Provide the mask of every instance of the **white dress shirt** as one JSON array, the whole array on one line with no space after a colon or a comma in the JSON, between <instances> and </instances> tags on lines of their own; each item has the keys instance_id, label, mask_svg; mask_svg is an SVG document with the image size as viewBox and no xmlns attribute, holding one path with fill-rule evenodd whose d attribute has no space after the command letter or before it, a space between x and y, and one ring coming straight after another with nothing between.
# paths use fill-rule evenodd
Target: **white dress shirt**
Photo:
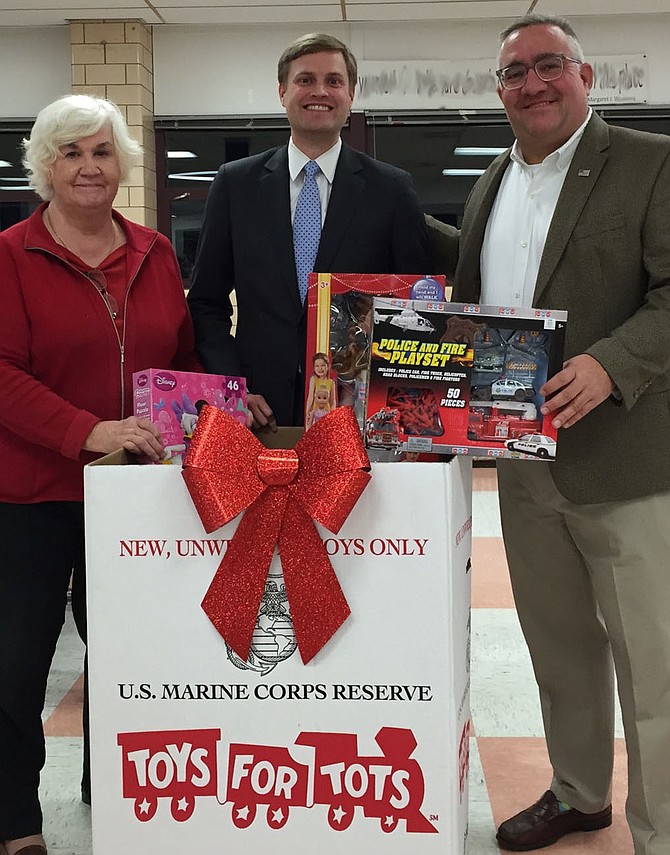
<instances>
[{"instance_id":1,"label":"white dress shirt","mask_svg":"<svg viewBox=\"0 0 670 855\"><path fill-rule=\"evenodd\" d=\"M320 195L322 226L325 221L333 181L342 145L342 141L339 137L337 142L329 149L316 159L320 171L316 175L316 180ZM305 165L310 159L290 139L288 146L288 165L290 177L290 188L291 222L293 222L298 197L303 185L305 176L303 169Z\"/></svg>"},{"instance_id":2,"label":"white dress shirt","mask_svg":"<svg viewBox=\"0 0 670 855\"><path fill-rule=\"evenodd\" d=\"M489 216L481 251L480 262L482 288L480 301L482 305L532 307L535 285L548 231L567 171L591 114L590 108L586 119L568 141L538 164L526 164L517 142L513 145L510 163L504 175Z\"/></svg>"}]
</instances>

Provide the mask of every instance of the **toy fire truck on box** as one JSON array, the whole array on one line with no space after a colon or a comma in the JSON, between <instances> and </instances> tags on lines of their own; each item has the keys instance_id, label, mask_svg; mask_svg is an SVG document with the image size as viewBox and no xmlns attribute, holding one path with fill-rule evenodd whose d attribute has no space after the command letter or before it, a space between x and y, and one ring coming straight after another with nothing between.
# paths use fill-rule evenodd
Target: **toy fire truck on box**
<instances>
[{"instance_id":1,"label":"toy fire truck on box","mask_svg":"<svg viewBox=\"0 0 670 855\"><path fill-rule=\"evenodd\" d=\"M482 403L472 402L468 411L468 425L467 434L468 440L489 440L497 442L501 440L515 439L530 432L539 433L542 427L542 420L537 418L537 411L534 404L519 404L511 402L507 403L499 401L487 401Z\"/></svg>"},{"instance_id":2,"label":"toy fire truck on box","mask_svg":"<svg viewBox=\"0 0 670 855\"><path fill-rule=\"evenodd\" d=\"M550 459L556 456L556 431L539 410L543 401L540 387L562 367L567 312L554 310L480 306L391 298L374 298L370 378L366 410L367 416L365 435L368 446L419 452Z\"/></svg>"},{"instance_id":3,"label":"toy fire truck on box","mask_svg":"<svg viewBox=\"0 0 670 855\"><path fill-rule=\"evenodd\" d=\"M365 433L366 444L370 448L376 448L397 449L400 444L399 433L400 429L399 410L383 407L366 420Z\"/></svg>"}]
</instances>

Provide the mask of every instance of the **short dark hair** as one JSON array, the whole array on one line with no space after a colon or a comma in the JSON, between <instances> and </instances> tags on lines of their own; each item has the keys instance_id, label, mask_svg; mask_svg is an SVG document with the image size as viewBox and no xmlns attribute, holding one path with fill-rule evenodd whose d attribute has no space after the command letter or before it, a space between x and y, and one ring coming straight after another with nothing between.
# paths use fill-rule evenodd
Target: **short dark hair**
<instances>
[{"instance_id":1,"label":"short dark hair","mask_svg":"<svg viewBox=\"0 0 670 855\"><path fill-rule=\"evenodd\" d=\"M568 37L571 42L575 59L584 62L584 53L576 33L571 24L565 18L558 16L538 14L533 13L524 16L511 24L500 33L499 40L501 47L506 39L515 32L527 27L540 25L557 27Z\"/></svg>"},{"instance_id":2,"label":"short dark hair","mask_svg":"<svg viewBox=\"0 0 670 855\"><path fill-rule=\"evenodd\" d=\"M357 81L357 63L353 54L345 44L336 38L327 34L311 33L299 37L284 50L278 62L278 80L280 84L286 85L288 77L288 71L290 64L301 56L323 52L339 52L343 57L347 71L349 90L353 91Z\"/></svg>"}]
</instances>

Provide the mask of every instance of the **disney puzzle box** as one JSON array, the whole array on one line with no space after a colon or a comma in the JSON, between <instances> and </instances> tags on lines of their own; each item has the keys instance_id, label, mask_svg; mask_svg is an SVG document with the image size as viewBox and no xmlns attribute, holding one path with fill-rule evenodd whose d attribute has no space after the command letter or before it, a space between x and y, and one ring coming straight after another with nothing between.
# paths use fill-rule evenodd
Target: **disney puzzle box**
<instances>
[{"instance_id":1,"label":"disney puzzle box","mask_svg":"<svg viewBox=\"0 0 670 855\"><path fill-rule=\"evenodd\" d=\"M162 462L180 466L196 425L201 406L209 404L230 414L242 425L246 425L247 410L246 391L246 381L243 377L151 369L133 373L133 391L134 415L139 418L148 418L160 429L166 454Z\"/></svg>"},{"instance_id":2,"label":"disney puzzle box","mask_svg":"<svg viewBox=\"0 0 670 855\"><path fill-rule=\"evenodd\" d=\"M552 460L556 455L557 431L539 410L544 400L539 390L562 366L567 313L563 311L528 308L488 306L376 297L373 308L371 359L366 408L365 438L368 447L422 452Z\"/></svg>"}]
</instances>

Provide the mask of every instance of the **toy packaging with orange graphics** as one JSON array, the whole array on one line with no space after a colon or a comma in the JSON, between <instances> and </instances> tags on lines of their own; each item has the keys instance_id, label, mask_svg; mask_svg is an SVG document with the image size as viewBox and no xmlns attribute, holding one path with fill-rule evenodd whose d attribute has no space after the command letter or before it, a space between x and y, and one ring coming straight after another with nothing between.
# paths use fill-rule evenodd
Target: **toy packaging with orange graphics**
<instances>
[{"instance_id":1,"label":"toy packaging with orange graphics","mask_svg":"<svg viewBox=\"0 0 670 855\"><path fill-rule=\"evenodd\" d=\"M406 300L443 301L445 294L445 276L421 275L313 273L309 275L307 330L307 351L306 370L308 377L305 387L305 424L307 429L335 406L349 405L353 407L362 431L365 425L365 404L370 356L373 304L375 296L384 295Z\"/></svg>"},{"instance_id":2,"label":"toy packaging with orange graphics","mask_svg":"<svg viewBox=\"0 0 670 855\"><path fill-rule=\"evenodd\" d=\"M462 454L489 457L521 457L531 459L555 459L557 431L540 411L543 399L539 392L545 381L561 369L567 315L565 311L511 307L495 307L410 299L374 298L370 374L367 393L365 439L368 447L423 453Z\"/></svg>"}]
</instances>

